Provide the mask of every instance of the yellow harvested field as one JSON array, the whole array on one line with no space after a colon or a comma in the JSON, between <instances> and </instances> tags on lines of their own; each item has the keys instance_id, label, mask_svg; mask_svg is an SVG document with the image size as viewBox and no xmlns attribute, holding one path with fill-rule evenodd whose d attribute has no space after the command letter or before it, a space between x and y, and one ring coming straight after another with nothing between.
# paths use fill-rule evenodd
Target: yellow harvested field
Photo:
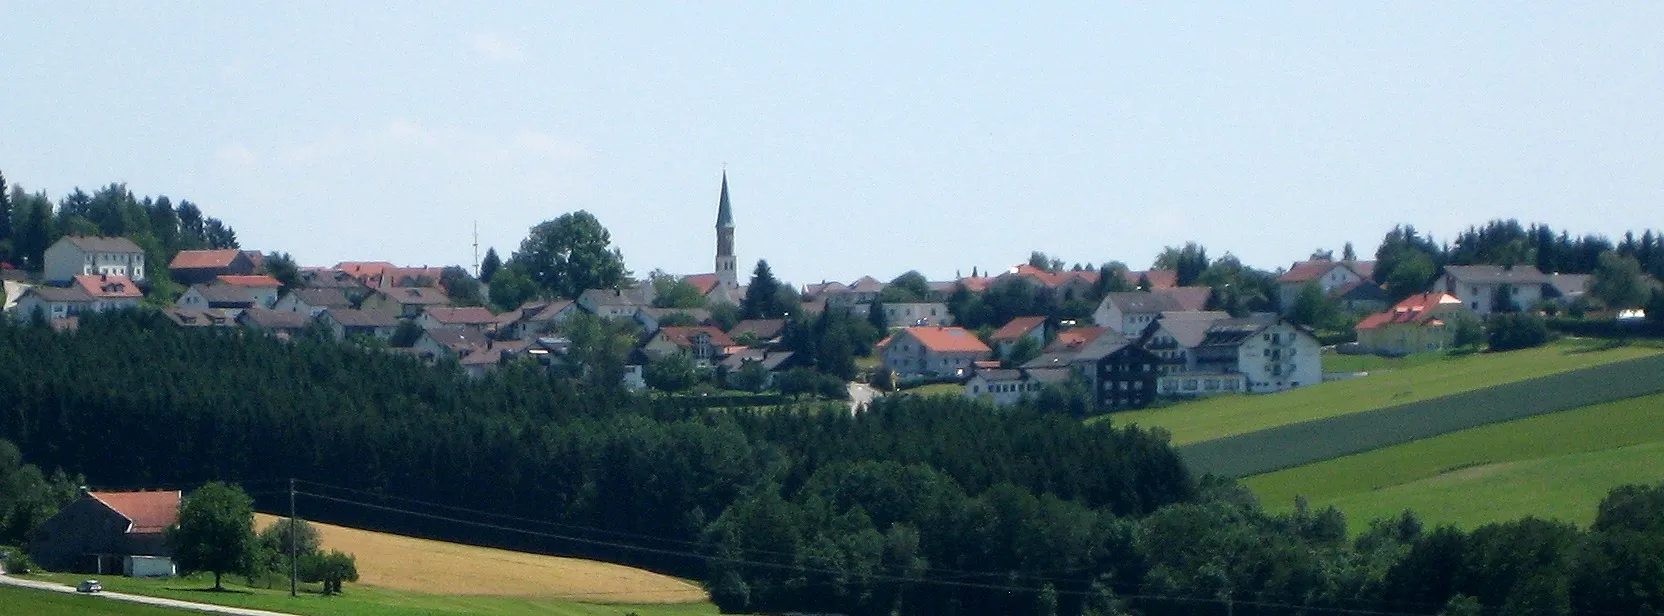
<instances>
[{"instance_id":1,"label":"yellow harvested field","mask_svg":"<svg viewBox=\"0 0 1664 616\"><path fill-rule=\"evenodd\" d=\"M479 595L565 599L590 603L653 604L707 602L708 596L697 584L644 570L596 561L541 555L428 540L318 523L312 523L319 531L322 547L356 555L361 584L392 590L448 595ZM280 518L265 514L256 514L256 528L266 528Z\"/></svg>"}]
</instances>

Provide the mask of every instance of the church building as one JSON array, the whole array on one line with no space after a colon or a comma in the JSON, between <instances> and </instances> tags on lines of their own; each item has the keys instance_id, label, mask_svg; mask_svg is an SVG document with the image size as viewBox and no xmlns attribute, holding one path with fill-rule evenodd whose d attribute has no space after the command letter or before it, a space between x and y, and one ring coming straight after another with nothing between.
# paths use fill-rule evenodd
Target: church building
<instances>
[{"instance_id":1,"label":"church building","mask_svg":"<svg viewBox=\"0 0 1664 616\"><path fill-rule=\"evenodd\" d=\"M716 224L716 253L713 273L686 276L685 280L695 286L710 301L737 304L743 296L737 258L734 253L734 238L735 226L725 170L722 177Z\"/></svg>"}]
</instances>

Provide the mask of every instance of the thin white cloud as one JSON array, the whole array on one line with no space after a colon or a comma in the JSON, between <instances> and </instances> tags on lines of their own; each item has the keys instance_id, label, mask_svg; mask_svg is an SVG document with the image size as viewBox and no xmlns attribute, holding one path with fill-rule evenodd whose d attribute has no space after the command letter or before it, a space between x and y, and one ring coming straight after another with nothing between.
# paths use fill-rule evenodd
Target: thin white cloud
<instances>
[{"instance_id":1,"label":"thin white cloud","mask_svg":"<svg viewBox=\"0 0 1664 616\"><path fill-rule=\"evenodd\" d=\"M486 31L480 31L467 35L466 42L475 54L491 62L506 63L515 63L523 60L525 56L524 51L520 45L498 33Z\"/></svg>"}]
</instances>

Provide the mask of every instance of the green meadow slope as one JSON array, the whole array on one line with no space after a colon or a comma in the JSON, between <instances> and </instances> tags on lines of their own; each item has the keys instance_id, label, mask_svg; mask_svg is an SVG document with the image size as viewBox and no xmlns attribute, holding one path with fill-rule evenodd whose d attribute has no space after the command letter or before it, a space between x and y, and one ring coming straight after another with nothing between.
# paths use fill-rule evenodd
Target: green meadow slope
<instances>
[{"instance_id":1,"label":"green meadow slope","mask_svg":"<svg viewBox=\"0 0 1664 616\"><path fill-rule=\"evenodd\" d=\"M0 586L0 614L10 614L34 616L183 616L200 613L191 611L173 609L112 600L94 596L65 594L43 590L4 586Z\"/></svg>"},{"instance_id":2,"label":"green meadow slope","mask_svg":"<svg viewBox=\"0 0 1664 616\"><path fill-rule=\"evenodd\" d=\"M1409 364L1405 367L1350 380L1326 383L1279 394L1223 396L1149 410L1113 414L1108 417L1116 424L1167 429L1175 445L1187 445L1304 422L1354 414L1438 398L1621 361L1664 354L1664 347L1641 345L1606 347L1595 341L1569 341L1521 351L1474 354Z\"/></svg>"},{"instance_id":3,"label":"green meadow slope","mask_svg":"<svg viewBox=\"0 0 1664 616\"><path fill-rule=\"evenodd\" d=\"M1656 394L1461 431L1248 478L1244 481L1272 511L1289 509L1297 495L1305 497L1313 507L1333 505L1345 512L1354 531L1361 529L1368 521L1411 509L1427 523L1468 527L1530 515L1584 524L1591 521L1597 504L1610 488L1629 483L1656 483L1664 479L1664 394Z\"/></svg>"}]
</instances>

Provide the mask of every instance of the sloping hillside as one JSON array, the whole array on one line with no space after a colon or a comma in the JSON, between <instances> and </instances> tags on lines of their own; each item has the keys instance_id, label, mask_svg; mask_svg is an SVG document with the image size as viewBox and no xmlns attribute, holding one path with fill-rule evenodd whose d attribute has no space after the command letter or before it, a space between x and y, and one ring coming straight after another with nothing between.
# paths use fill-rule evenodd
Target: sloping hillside
<instances>
[{"instance_id":1,"label":"sloping hillside","mask_svg":"<svg viewBox=\"0 0 1664 616\"><path fill-rule=\"evenodd\" d=\"M1134 424L1167 429L1176 445L1196 443L1283 426L1428 400L1564 372L1664 353L1664 349L1653 346L1624 346L1606 348L1593 341L1575 341L1507 353L1467 355L1345 381L1327 383L1273 395L1225 396L1150 410L1113 414L1109 419L1119 425Z\"/></svg>"},{"instance_id":2,"label":"sloping hillside","mask_svg":"<svg viewBox=\"0 0 1664 616\"><path fill-rule=\"evenodd\" d=\"M1304 495L1315 508L1333 504L1346 513L1354 531L1360 529L1371 519L1391 516L1409 507L1428 524L1450 523L1470 528L1488 522L1532 515L1588 524L1600 499L1612 488L1627 483L1655 483L1664 479L1664 393L1456 432L1419 441L1252 477L1245 481L1270 509L1288 509L1297 495Z\"/></svg>"},{"instance_id":3,"label":"sloping hillside","mask_svg":"<svg viewBox=\"0 0 1664 616\"><path fill-rule=\"evenodd\" d=\"M638 604L703 602L707 594L696 584L648 571L602 562L524 553L435 541L316 523L324 549L336 549L357 555L360 584L388 589L444 595L482 595L557 598L596 603L621 603ZM259 513L255 524L262 528L274 522L277 517Z\"/></svg>"}]
</instances>

